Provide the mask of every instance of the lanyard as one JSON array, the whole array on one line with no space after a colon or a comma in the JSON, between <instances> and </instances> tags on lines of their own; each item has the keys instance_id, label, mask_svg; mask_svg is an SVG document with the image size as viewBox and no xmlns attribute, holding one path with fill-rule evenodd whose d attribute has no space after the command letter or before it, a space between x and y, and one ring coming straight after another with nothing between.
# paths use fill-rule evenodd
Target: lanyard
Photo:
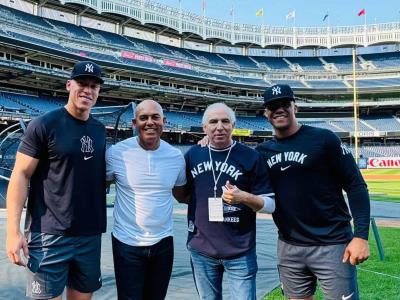
<instances>
[{"instance_id":1,"label":"lanyard","mask_svg":"<svg viewBox=\"0 0 400 300\"><path fill-rule=\"evenodd\" d=\"M210 144L208 147L209 151L209 155L210 159L212 172L214 181L214 189L213 187L214 193L214 198L216 198L217 184L222 173L222 167L227 161L230 155L230 153L232 149L235 144L235 142L233 142L230 147L227 155L223 164L221 164L221 167L219 173L217 177L216 178L214 168L213 166L213 162L211 154L211 149Z\"/></svg>"}]
</instances>

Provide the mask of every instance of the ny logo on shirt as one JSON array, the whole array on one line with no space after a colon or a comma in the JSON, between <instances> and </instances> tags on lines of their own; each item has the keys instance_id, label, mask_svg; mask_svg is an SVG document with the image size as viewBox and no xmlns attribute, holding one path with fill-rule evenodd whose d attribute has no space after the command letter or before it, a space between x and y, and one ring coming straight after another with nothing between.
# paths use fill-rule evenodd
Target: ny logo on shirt
<instances>
[{"instance_id":1,"label":"ny logo on shirt","mask_svg":"<svg viewBox=\"0 0 400 300\"><path fill-rule=\"evenodd\" d=\"M34 280L31 284L32 286L31 290L33 294L41 294L42 290L41 292L41 286L39 282L35 281Z\"/></svg>"},{"instance_id":2,"label":"ny logo on shirt","mask_svg":"<svg viewBox=\"0 0 400 300\"><path fill-rule=\"evenodd\" d=\"M80 139L81 143L81 151L84 153L92 153L94 150L93 146L93 142L91 138L88 136L84 136Z\"/></svg>"},{"instance_id":3,"label":"ny logo on shirt","mask_svg":"<svg viewBox=\"0 0 400 300\"><path fill-rule=\"evenodd\" d=\"M351 153L349 149L347 148L345 144L341 143L342 155L346 155Z\"/></svg>"}]
</instances>

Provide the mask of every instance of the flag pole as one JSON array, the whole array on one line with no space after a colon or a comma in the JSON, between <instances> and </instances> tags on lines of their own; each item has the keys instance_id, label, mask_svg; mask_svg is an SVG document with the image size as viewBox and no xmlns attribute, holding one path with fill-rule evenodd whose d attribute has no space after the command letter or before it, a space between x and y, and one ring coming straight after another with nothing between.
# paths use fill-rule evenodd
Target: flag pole
<instances>
[{"instance_id":1,"label":"flag pole","mask_svg":"<svg viewBox=\"0 0 400 300\"><path fill-rule=\"evenodd\" d=\"M265 15L264 8L261 9L263 9L262 24L261 31L261 35L262 47L265 47L265 40L266 42L264 30L265 22Z\"/></svg>"},{"instance_id":2,"label":"flag pole","mask_svg":"<svg viewBox=\"0 0 400 300\"><path fill-rule=\"evenodd\" d=\"M328 10L328 28L330 28L330 14Z\"/></svg>"},{"instance_id":3,"label":"flag pole","mask_svg":"<svg viewBox=\"0 0 400 300\"><path fill-rule=\"evenodd\" d=\"M233 44L235 40L235 31L234 27L235 23L235 7L233 2L231 9L231 15L232 19L231 17L232 22L231 27L231 43Z\"/></svg>"},{"instance_id":4,"label":"flag pole","mask_svg":"<svg viewBox=\"0 0 400 300\"><path fill-rule=\"evenodd\" d=\"M206 13L206 0L202 0L202 10L203 16L202 20L203 30L203 38L207 37L206 36L206 23L205 19Z\"/></svg>"},{"instance_id":5,"label":"flag pole","mask_svg":"<svg viewBox=\"0 0 400 300\"><path fill-rule=\"evenodd\" d=\"M181 34L182 32L182 25L183 21L182 18L183 20L182 5L181 0L179 0L179 29Z\"/></svg>"},{"instance_id":6,"label":"flag pole","mask_svg":"<svg viewBox=\"0 0 400 300\"><path fill-rule=\"evenodd\" d=\"M364 16L364 25L366 28L367 22L367 14L365 11Z\"/></svg>"},{"instance_id":7,"label":"flag pole","mask_svg":"<svg viewBox=\"0 0 400 300\"><path fill-rule=\"evenodd\" d=\"M296 12L297 11L293 10L294 14L293 19L293 25L295 29L296 27Z\"/></svg>"},{"instance_id":8,"label":"flag pole","mask_svg":"<svg viewBox=\"0 0 400 300\"><path fill-rule=\"evenodd\" d=\"M356 51L355 47L353 47L352 52L352 56L353 60L352 65L353 63L353 99L354 119L354 138L355 152L354 154L355 158L357 164L358 162L359 155L358 142L358 105L357 96L356 75Z\"/></svg>"}]
</instances>

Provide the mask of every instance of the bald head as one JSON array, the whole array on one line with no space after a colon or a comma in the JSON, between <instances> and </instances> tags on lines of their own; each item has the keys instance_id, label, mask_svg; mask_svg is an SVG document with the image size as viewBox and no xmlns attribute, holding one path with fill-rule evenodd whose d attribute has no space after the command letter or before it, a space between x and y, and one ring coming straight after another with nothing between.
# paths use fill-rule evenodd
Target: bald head
<instances>
[{"instance_id":1,"label":"bald head","mask_svg":"<svg viewBox=\"0 0 400 300\"><path fill-rule=\"evenodd\" d=\"M136 107L135 116L133 120L133 126L137 129L138 135L138 142L143 149L148 150L154 150L158 148L160 144L160 139L163 129L165 123L165 119L163 115L163 110L159 103L153 100L144 100Z\"/></svg>"},{"instance_id":2,"label":"bald head","mask_svg":"<svg viewBox=\"0 0 400 300\"><path fill-rule=\"evenodd\" d=\"M150 109L159 113L162 118L163 116L163 110L160 104L154 100L148 99L149 100L144 100L137 105L135 112L135 116L139 114L142 111Z\"/></svg>"}]
</instances>

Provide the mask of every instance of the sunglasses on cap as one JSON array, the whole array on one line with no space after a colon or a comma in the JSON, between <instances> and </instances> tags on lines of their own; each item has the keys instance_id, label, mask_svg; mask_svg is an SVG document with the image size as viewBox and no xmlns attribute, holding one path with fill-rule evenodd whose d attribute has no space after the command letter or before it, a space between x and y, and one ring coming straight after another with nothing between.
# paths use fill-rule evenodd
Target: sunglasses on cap
<instances>
[{"instance_id":1,"label":"sunglasses on cap","mask_svg":"<svg viewBox=\"0 0 400 300\"><path fill-rule=\"evenodd\" d=\"M292 100L287 99L283 99L281 100L277 100L270 103L267 103L265 106L265 108L271 111L274 111L280 108L286 109L290 107L291 105Z\"/></svg>"}]
</instances>

